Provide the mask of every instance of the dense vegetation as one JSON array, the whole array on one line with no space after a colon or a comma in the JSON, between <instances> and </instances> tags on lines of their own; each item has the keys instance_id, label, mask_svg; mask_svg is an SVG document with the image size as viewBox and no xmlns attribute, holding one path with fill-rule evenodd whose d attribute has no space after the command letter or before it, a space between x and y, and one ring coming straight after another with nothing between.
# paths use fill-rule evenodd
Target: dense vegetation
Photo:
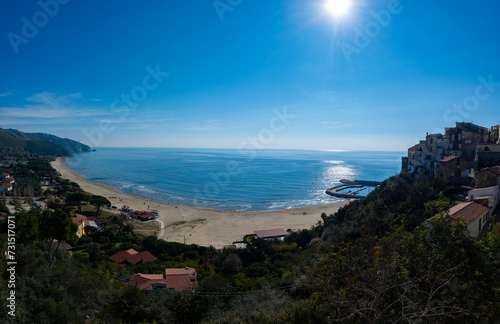
<instances>
[{"instance_id":1,"label":"dense vegetation","mask_svg":"<svg viewBox=\"0 0 500 324\"><path fill-rule=\"evenodd\" d=\"M283 243L255 239L244 249L228 248L221 250L211 248L167 242L135 233L132 226L119 217L111 217L105 231L94 231L80 240L76 240L67 212L25 212L16 214L17 240L16 256L20 262L17 275L17 322L24 323L154 323L329 323L333 322L356 323L495 323L500 316L500 230L496 227L480 241L470 236L464 224L451 226L445 216L434 218L431 226L423 225L423 221L448 209L461 193L460 187L447 184L441 178L422 173L415 179L405 173L388 179L366 199L352 203L332 215L322 215L322 222L311 229L292 234ZM194 294L166 291L149 294L123 284L131 273L162 273L166 267L187 267L196 268L200 287ZM154 263L121 267L108 260L108 256L128 248L149 251L159 259ZM50 238L63 239L74 245L72 256L66 251L56 249ZM78 189L65 195L77 209ZM7 276L3 262L0 269L5 287ZM8 318L4 306L0 311L0 318ZM2 288L0 298L5 301L6 293ZM5 232L5 222L0 227Z\"/></svg>"},{"instance_id":2,"label":"dense vegetation","mask_svg":"<svg viewBox=\"0 0 500 324\"><path fill-rule=\"evenodd\" d=\"M12 129L0 129L0 146L2 157L30 157L31 155L38 156L68 156L72 153L79 152L90 152L92 149L88 146L72 140L60 138L53 135L38 133L25 133Z\"/></svg>"},{"instance_id":3,"label":"dense vegetation","mask_svg":"<svg viewBox=\"0 0 500 324\"><path fill-rule=\"evenodd\" d=\"M27 165L19 164L0 167L0 173L8 173L15 178L15 182L13 186L13 192L9 194L18 196L29 197L39 196L42 195L42 191L41 182L57 178L57 172L53 169L48 161L44 160L33 159L28 161Z\"/></svg>"}]
</instances>

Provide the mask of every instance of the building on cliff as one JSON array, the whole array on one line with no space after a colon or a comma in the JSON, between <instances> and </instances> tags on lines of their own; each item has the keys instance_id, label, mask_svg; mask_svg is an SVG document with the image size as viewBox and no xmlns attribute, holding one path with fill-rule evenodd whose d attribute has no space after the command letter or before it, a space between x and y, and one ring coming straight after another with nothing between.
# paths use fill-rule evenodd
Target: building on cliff
<instances>
[{"instance_id":1,"label":"building on cliff","mask_svg":"<svg viewBox=\"0 0 500 324\"><path fill-rule=\"evenodd\" d=\"M426 139L408 149L408 156L403 158L403 169L411 173L418 173L424 170L431 173L438 174L442 172L448 182L453 177L467 177L485 167L500 164L500 149L499 126L495 126L487 128L470 123L462 122L457 122L455 127L445 129L445 134L427 134Z\"/></svg>"}]
</instances>

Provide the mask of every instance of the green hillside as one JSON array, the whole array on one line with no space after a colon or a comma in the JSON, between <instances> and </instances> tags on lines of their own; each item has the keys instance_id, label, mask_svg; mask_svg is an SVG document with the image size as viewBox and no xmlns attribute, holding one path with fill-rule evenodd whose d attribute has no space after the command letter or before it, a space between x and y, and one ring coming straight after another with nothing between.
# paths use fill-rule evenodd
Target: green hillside
<instances>
[{"instance_id":1,"label":"green hillside","mask_svg":"<svg viewBox=\"0 0 500 324\"><path fill-rule=\"evenodd\" d=\"M4 153L22 153L39 155L60 156L68 156L73 153L86 152L90 152L91 148L88 146L73 140L61 138L50 134L34 133L26 133L12 129L0 129L0 147Z\"/></svg>"}]
</instances>

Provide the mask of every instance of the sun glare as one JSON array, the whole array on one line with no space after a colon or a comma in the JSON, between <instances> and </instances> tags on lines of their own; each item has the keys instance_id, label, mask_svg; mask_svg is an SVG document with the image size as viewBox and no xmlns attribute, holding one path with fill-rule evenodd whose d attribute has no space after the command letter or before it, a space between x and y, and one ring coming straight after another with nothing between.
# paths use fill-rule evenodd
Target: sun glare
<instances>
[{"instance_id":1,"label":"sun glare","mask_svg":"<svg viewBox=\"0 0 500 324\"><path fill-rule=\"evenodd\" d=\"M326 0L325 5L325 7L328 12L336 17L342 16L348 13L349 10L351 6L351 1L349 0Z\"/></svg>"}]
</instances>

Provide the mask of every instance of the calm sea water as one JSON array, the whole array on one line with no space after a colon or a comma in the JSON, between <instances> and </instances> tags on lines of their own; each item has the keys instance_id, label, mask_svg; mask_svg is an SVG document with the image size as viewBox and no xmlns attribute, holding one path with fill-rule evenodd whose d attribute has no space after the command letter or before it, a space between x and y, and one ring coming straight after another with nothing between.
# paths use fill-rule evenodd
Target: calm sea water
<instances>
[{"instance_id":1,"label":"calm sea water","mask_svg":"<svg viewBox=\"0 0 500 324\"><path fill-rule=\"evenodd\" d=\"M176 149L154 148L100 148L95 152L79 154L65 160L68 168L79 173L89 181L105 184L121 192L163 202L192 206L231 210L259 211L318 205L339 202L340 200L325 194L325 190L339 183L339 179L383 180L400 172L402 152L342 152L279 150L262 150L257 152L226 149ZM365 194L372 189L368 188L359 194Z\"/></svg>"}]
</instances>

